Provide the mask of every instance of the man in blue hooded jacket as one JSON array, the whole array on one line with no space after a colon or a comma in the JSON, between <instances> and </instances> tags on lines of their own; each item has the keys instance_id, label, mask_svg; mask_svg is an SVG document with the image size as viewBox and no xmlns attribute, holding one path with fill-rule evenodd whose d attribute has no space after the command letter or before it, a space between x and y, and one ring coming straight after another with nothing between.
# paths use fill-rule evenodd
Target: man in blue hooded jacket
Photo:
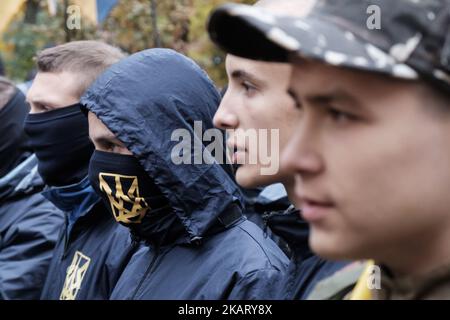
<instances>
[{"instance_id":1,"label":"man in blue hooded jacket","mask_svg":"<svg viewBox=\"0 0 450 320\"><path fill-rule=\"evenodd\" d=\"M54 246L63 223L63 214L40 194L44 184L37 171L37 160L35 156L27 145L27 139L23 130L23 123L29 110L29 106L25 100L25 96L8 80L0 77L0 300L7 299L39 299L51 259Z\"/></svg>"},{"instance_id":2,"label":"man in blue hooded jacket","mask_svg":"<svg viewBox=\"0 0 450 320\"><path fill-rule=\"evenodd\" d=\"M232 177L231 167L227 163L219 164L220 152L215 148L215 157L202 141L211 140L209 129L214 130L212 120L221 98L206 74L191 60L171 50L163 49L151 49L136 54L111 67L88 89L81 102L89 111L90 136L96 147L89 169L90 182L103 199L118 222L129 227L135 239L141 240L145 245L133 256L114 289L111 299L255 299L263 291L271 292L283 275L287 264L287 258L273 241L264 237L262 230L244 218L241 208L241 194Z\"/></svg>"},{"instance_id":3,"label":"man in blue hooded jacket","mask_svg":"<svg viewBox=\"0 0 450 320\"><path fill-rule=\"evenodd\" d=\"M125 56L121 51L104 43L95 41L80 41L65 44L42 51L37 58L38 73L28 93L27 98L31 105L31 112L26 120L25 129L30 139L38 160L38 170L48 187L43 191L43 195L57 207L65 212L66 222L56 246L41 298L46 299L77 300L108 299L134 248L126 228L116 224L92 188L87 177L89 161L94 148L89 139L87 119L80 109L79 100L82 94L101 72Z\"/></svg>"}]
</instances>

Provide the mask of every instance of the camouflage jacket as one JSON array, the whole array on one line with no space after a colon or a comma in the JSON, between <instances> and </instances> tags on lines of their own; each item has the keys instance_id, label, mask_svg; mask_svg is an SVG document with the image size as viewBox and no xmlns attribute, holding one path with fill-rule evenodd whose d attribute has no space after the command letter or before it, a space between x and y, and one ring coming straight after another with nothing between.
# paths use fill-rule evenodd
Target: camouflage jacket
<instances>
[{"instance_id":1,"label":"camouflage jacket","mask_svg":"<svg viewBox=\"0 0 450 320\"><path fill-rule=\"evenodd\" d=\"M371 289L367 289L371 300L427 300L450 299L450 270L449 266L444 266L434 271L422 276L407 276L394 278L385 267L377 268L379 279L379 285L375 285ZM352 294L356 284L360 279L366 266L366 262L355 262L318 283L311 293L308 297L309 300L336 300L359 299ZM371 279L363 279L364 283ZM372 276L378 276L373 273Z\"/></svg>"}]
</instances>

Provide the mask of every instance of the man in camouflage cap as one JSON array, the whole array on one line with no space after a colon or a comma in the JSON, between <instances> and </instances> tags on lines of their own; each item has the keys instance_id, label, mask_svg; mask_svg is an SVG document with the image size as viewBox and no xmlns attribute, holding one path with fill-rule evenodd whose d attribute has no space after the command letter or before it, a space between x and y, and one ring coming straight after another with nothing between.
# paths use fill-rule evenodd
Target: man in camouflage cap
<instances>
[{"instance_id":1,"label":"man in camouflage cap","mask_svg":"<svg viewBox=\"0 0 450 320\"><path fill-rule=\"evenodd\" d=\"M355 274L343 273L318 285L311 298L367 297L374 299L427 299L450 298L450 198L448 194L450 187L450 0L371 0L321 0L307 17L275 16L263 10L241 5L226 5L217 9L210 18L209 29L212 40L229 53L247 58L271 61L290 61L295 65L291 78L290 91L302 113L295 132L282 158L282 166L294 175L296 180L296 203L302 210L302 215L311 225L310 245L315 252L329 259L373 259L376 265L370 269L369 282L359 281L367 292L359 297L356 292L346 295L353 287Z\"/></svg>"}]
</instances>

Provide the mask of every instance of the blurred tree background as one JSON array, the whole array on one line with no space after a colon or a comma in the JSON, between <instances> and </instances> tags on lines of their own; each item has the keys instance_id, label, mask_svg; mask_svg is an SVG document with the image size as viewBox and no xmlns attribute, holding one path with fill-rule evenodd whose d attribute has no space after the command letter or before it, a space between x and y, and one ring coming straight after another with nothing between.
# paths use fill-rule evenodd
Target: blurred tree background
<instances>
[{"instance_id":1,"label":"blurred tree background","mask_svg":"<svg viewBox=\"0 0 450 320\"><path fill-rule=\"evenodd\" d=\"M119 0L108 16L102 23L96 24L85 17L81 6L81 29L67 30L66 23L67 17L66 8L71 4L70 0L58 0L52 16L49 12L49 2L44 0L27 0L3 34L1 47L8 77L18 82L24 81L32 77L34 66L33 58L38 51L48 47L75 40L102 40L119 47L130 54L147 48L158 47L172 48L192 58L206 70L219 87L226 83L226 75L224 69L224 54L211 43L205 28L207 19L212 9L226 2L233 2L253 4L256 0L123 0Z\"/></svg>"}]
</instances>

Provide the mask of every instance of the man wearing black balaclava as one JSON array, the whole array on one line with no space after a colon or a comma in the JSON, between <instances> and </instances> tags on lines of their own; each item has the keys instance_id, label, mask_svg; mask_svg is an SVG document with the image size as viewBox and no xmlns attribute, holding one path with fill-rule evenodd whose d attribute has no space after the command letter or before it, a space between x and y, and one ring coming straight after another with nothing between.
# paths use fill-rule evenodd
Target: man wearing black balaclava
<instances>
[{"instance_id":1,"label":"man wearing black balaclava","mask_svg":"<svg viewBox=\"0 0 450 320\"><path fill-rule=\"evenodd\" d=\"M63 222L63 214L40 194L44 186L42 180L37 172L37 160L27 145L27 140L23 130L23 124L30 107L25 101L25 96L8 80L0 77L0 300L7 299L39 299L59 232Z\"/></svg>"},{"instance_id":2,"label":"man wearing black balaclava","mask_svg":"<svg viewBox=\"0 0 450 320\"><path fill-rule=\"evenodd\" d=\"M236 300L257 298L264 292L268 298L284 274L288 261L284 254L271 239L265 237L262 230L243 216L242 197L230 166L225 159L225 149L221 132L213 127L213 117L220 100L217 90L204 71L190 59L170 49L149 49L137 53L117 63L99 77L80 99L88 111L90 136L96 147L90 163L89 176L92 185L118 223L127 227L135 239L140 241L142 246L129 262L114 289L110 299L138 300L169 299L180 300L227 299ZM214 135L216 143L214 148L208 143Z\"/></svg>"},{"instance_id":3,"label":"man wearing black balaclava","mask_svg":"<svg viewBox=\"0 0 450 320\"><path fill-rule=\"evenodd\" d=\"M60 209L66 213L66 224L59 238L42 294L41 299L83 300L88 299L108 299L118 277L125 266L134 247L125 228L116 224L92 188L87 177L89 160L94 149L89 139L87 119L80 109L79 100L83 92L95 79L102 72L124 56L121 51L104 43L95 41L78 41L43 50L37 57L38 72L28 93L27 98L31 105L31 111L24 126L38 159L38 170L48 187L44 190L43 195Z\"/></svg>"}]
</instances>

